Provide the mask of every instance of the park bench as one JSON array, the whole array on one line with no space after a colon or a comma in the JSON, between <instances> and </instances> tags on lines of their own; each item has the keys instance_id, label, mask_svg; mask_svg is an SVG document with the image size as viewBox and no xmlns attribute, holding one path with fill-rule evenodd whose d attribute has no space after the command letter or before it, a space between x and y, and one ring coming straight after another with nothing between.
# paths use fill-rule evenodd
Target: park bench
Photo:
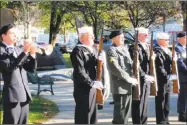
<instances>
[{"instance_id":1,"label":"park bench","mask_svg":"<svg viewBox=\"0 0 187 125\"><path fill-rule=\"evenodd\" d=\"M47 91L51 92L52 95L54 95L53 90L54 81L52 80L50 76L43 77L39 77L37 73L38 72L32 72L34 73L28 72L27 71L28 81L33 84L38 84L38 90L37 95L39 95L42 91L46 92ZM42 89L41 91L41 85L49 85L50 87L50 89Z\"/></svg>"}]
</instances>

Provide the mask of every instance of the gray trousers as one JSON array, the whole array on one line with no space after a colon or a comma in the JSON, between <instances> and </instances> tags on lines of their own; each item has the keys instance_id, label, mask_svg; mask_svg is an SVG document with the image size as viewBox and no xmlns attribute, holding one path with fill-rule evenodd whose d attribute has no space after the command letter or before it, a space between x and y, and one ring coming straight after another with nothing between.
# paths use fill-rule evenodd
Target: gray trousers
<instances>
[{"instance_id":1,"label":"gray trousers","mask_svg":"<svg viewBox=\"0 0 187 125\"><path fill-rule=\"evenodd\" d=\"M27 124L29 111L29 102L27 101L28 102L8 103L3 103L3 124Z\"/></svg>"},{"instance_id":2,"label":"gray trousers","mask_svg":"<svg viewBox=\"0 0 187 125\"><path fill-rule=\"evenodd\" d=\"M178 96L177 109L178 113L186 114L185 113L187 114L187 83L180 83L180 92Z\"/></svg>"},{"instance_id":3,"label":"gray trousers","mask_svg":"<svg viewBox=\"0 0 187 125\"><path fill-rule=\"evenodd\" d=\"M130 116L131 111L132 99L132 95L122 94L113 94L114 104L113 119L112 123L115 124L127 124L129 116Z\"/></svg>"}]
</instances>

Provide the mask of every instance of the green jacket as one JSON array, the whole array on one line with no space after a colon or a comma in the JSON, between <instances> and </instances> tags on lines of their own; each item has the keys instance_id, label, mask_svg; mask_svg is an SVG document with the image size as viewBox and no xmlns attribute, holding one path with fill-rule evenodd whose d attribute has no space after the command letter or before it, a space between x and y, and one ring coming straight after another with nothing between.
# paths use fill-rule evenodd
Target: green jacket
<instances>
[{"instance_id":1,"label":"green jacket","mask_svg":"<svg viewBox=\"0 0 187 125\"><path fill-rule=\"evenodd\" d=\"M130 80L132 79L130 79L132 72L132 62L127 46L121 46L115 47L117 46L112 46L108 49L107 54L107 58L108 66L110 74L111 82L111 90L112 94L132 94L132 84Z\"/></svg>"}]
</instances>

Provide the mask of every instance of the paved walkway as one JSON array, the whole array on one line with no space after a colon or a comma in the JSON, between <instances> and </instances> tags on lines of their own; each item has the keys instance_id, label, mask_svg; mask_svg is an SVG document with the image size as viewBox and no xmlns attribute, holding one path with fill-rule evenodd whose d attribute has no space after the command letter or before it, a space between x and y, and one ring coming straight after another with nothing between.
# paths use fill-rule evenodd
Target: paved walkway
<instances>
[{"instance_id":1,"label":"paved walkway","mask_svg":"<svg viewBox=\"0 0 187 125\"><path fill-rule=\"evenodd\" d=\"M55 102L58 106L60 111L56 116L44 123L42 124L54 124L61 123L70 124L74 123L74 109L75 105L73 95L72 97L73 89L73 84L71 80L67 80L69 81L56 82L54 86L54 94L56 95L52 95L48 92L42 92L40 95L44 98L46 98L50 100ZM111 96L109 99L105 101L104 109L100 111L99 112L99 119L98 124L111 124L112 119L113 115L112 116L113 109L113 105L109 105L109 102L113 100L112 99ZM187 123L179 122L177 121L178 117L178 115L176 112L177 96L176 94L171 95L170 103L171 101L170 114L169 120L170 118L170 124L187 124ZM149 109L148 113L149 115L148 124L156 124L155 119L154 97L150 97L149 104ZM30 85L32 93L35 93L36 95L37 85L32 84ZM130 117L129 122L129 124L132 124L131 119Z\"/></svg>"}]
</instances>

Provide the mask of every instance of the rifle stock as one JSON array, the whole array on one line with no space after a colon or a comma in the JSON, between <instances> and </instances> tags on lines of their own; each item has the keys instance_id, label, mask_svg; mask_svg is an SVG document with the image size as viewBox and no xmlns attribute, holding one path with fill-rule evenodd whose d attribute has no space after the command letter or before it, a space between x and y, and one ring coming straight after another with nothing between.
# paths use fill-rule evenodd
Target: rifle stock
<instances>
[{"instance_id":1,"label":"rifle stock","mask_svg":"<svg viewBox=\"0 0 187 125\"><path fill-rule=\"evenodd\" d=\"M138 44L138 32L139 31L135 32L135 36L136 34L135 39L135 45L134 52L133 56L134 54L133 59L133 76L137 79L138 83L138 85L137 83L133 90L132 95L132 99L135 100L140 100L140 93L141 95L140 90L140 81L139 66L139 59Z\"/></svg>"},{"instance_id":2,"label":"rifle stock","mask_svg":"<svg viewBox=\"0 0 187 125\"><path fill-rule=\"evenodd\" d=\"M173 80L173 93L179 93L180 86L179 85L178 71L177 63L175 59L174 61L174 59L176 55L175 52L176 54L175 49L175 40L173 35L172 51L172 74L176 74L177 78L176 80Z\"/></svg>"},{"instance_id":3,"label":"rifle stock","mask_svg":"<svg viewBox=\"0 0 187 125\"><path fill-rule=\"evenodd\" d=\"M96 103L103 105L104 104L104 100L102 90L97 89L96 96ZM98 81L102 81L102 61L100 60L98 60L97 65L97 79ZM98 55L102 52L103 46L103 36L101 35L99 43L99 54Z\"/></svg>"},{"instance_id":4,"label":"rifle stock","mask_svg":"<svg viewBox=\"0 0 187 125\"><path fill-rule=\"evenodd\" d=\"M158 86L157 82L157 78L155 64L155 59L153 57L154 52L153 51L153 32L152 30L151 38L150 53L150 75L154 77L154 83L151 84L150 89L150 95L155 96L157 96Z\"/></svg>"}]
</instances>

